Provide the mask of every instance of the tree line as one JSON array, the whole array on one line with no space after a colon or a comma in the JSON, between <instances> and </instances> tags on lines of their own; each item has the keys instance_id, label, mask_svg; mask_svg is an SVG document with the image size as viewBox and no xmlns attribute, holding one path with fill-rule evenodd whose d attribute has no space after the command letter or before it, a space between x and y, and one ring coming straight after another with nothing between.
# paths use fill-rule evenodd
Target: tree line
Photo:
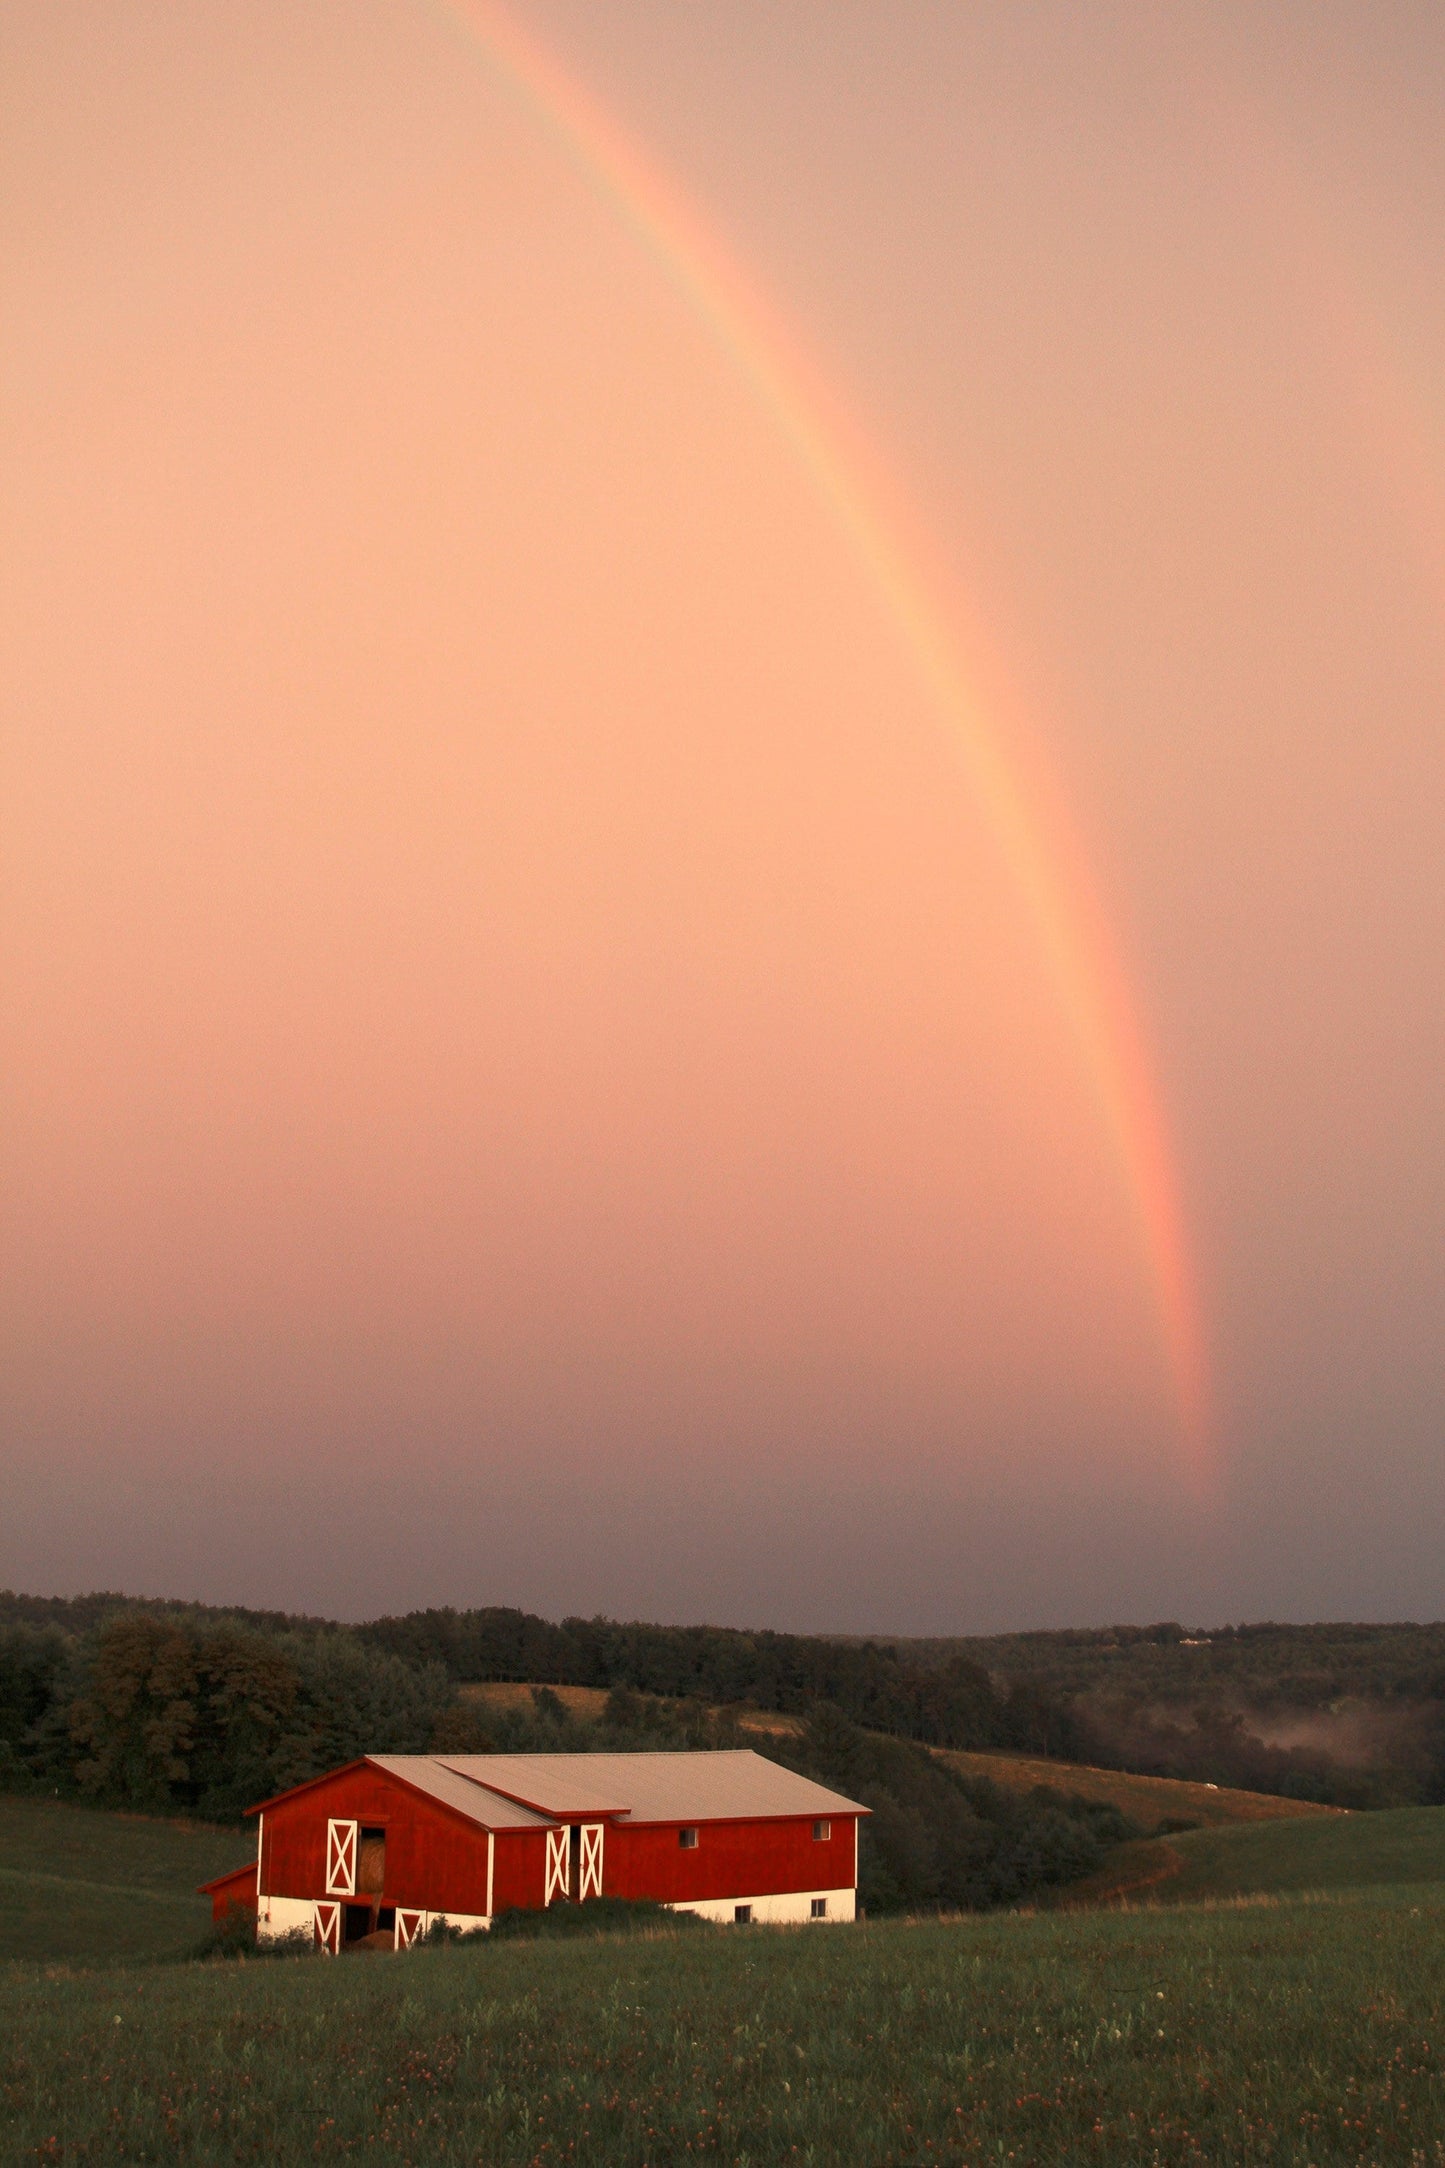
<instances>
[{"instance_id":1,"label":"tree line","mask_svg":"<svg viewBox=\"0 0 1445 2168\"><path fill-rule=\"evenodd\" d=\"M456 1691L440 1666L408 1664L341 1628L309 1633L260 1628L226 1617L132 1609L115 1611L83 1634L53 1624L0 1624L0 1789L91 1799L100 1804L226 1823L259 1800L368 1751L424 1751Z\"/></svg>"},{"instance_id":2,"label":"tree line","mask_svg":"<svg viewBox=\"0 0 1445 2168\"><path fill-rule=\"evenodd\" d=\"M1067 1759L1075 1753L1079 1737L1066 1699L1030 1679L1001 1683L977 1661L955 1649L939 1664L920 1663L889 1642L707 1627L672 1627L572 1617L556 1624L515 1609L497 1607L471 1610L433 1609L378 1620L357 1630L368 1642L416 1663L439 1663L454 1680L593 1685L725 1706L744 1703L763 1710L795 1714L827 1702L860 1726L929 1744L974 1750L1003 1749Z\"/></svg>"},{"instance_id":3,"label":"tree line","mask_svg":"<svg viewBox=\"0 0 1445 2168\"><path fill-rule=\"evenodd\" d=\"M1360 1809L1445 1801L1445 1624L1254 1624L1192 1630L1172 1622L1150 1626L1040 1632L969 1642L931 1641L903 1645L911 1661L943 1668L964 1648L998 1672L1032 1680L1048 1699L1069 1707L1081 1760L1163 1776L1200 1780Z\"/></svg>"},{"instance_id":4,"label":"tree line","mask_svg":"<svg viewBox=\"0 0 1445 2168\"><path fill-rule=\"evenodd\" d=\"M431 1609L345 1628L317 1618L100 1595L73 1599L35 1597L0 1593L0 1634L40 1635L21 1667L34 1682L56 1675L118 1614L147 1619L179 1636L198 1635L209 1652L196 1655L202 1687L214 1668L260 1673L265 1667L239 1651L278 1644L294 1687L258 1689L257 1708L271 1709L285 1692L304 1736L314 1724L308 1681L324 1662L345 1659L360 1671L368 1657L395 1659L419 1676L461 1683L499 1681L615 1687L663 1698L798 1714L826 1702L862 1727L933 1745L975 1750L1006 1749L1054 1758L1077 1758L1081 1736L1066 1697L1031 1679L1002 1681L967 1654L953 1649L942 1662L921 1662L891 1642L573 1618L556 1623L514 1608Z\"/></svg>"},{"instance_id":5,"label":"tree line","mask_svg":"<svg viewBox=\"0 0 1445 2168\"><path fill-rule=\"evenodd\" d=\"M126 1795L218 1816L362 1750L423 1751L460 1684L490 1681L592 1685L713 1710L742 1704L802 1717L826 1705L863 1731L934 1746L1011 1751L1276 1792L1356 1807L1445 1799L1445 1627L1261 1627L1220 1630L1208 1643L1175 1625L1006 1636L987 1642L890 1642L573 1618L553 1622L515 1608L431 1609L347 1628L319 1618L98 1595L68 1600L0 1594L0 1785L105 1786L124 1768ZM1321 1708L1350 1691L1396 1712L1365 1765L1332 1757L1328 1736L1307 1746L1271 1743L1261 1719L1272 1708ZM117 1616L150 1622L98 1665L97 1650Z\"/></svg>"},{"instance_id":6,"label":"tree line","mask_svg":"<svg viewBox=\"0 0 1445 2168\"><path fill-rule=\"evenodd\" d=\"M1346 1697L1395 1704L1445 1702L1445 1623L1370 1624L1339 1622L1301 1625L1273 1622L1187 1627L1173 1621L1151 1625L1038 1631L968 1639L930 1639L902 1644L909 1661L940 1667L961 1652L995 1672L1036 1681L1047 1693L1064 1697L1101 1693L1193 1708L1202 1698L1264 1713L1284 1709L1326 1708Z\"/></svg>"}]
</instances>

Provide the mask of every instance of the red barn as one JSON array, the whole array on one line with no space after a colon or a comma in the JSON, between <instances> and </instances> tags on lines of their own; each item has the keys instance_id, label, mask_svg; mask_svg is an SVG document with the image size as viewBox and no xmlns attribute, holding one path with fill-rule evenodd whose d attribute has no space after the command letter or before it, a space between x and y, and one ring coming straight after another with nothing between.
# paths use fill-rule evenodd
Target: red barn
<instances>
[{"instance_id":1,"label":"red barn","mask_svg":"<svg viewBox=\"0 0 1445 2168\"><path fill-rule=\"evenodd\" d=\"M868 1809L747 1750L602 1754L368 1756L252 1808L259 1821L254 1901L262 1940L303 1929L330 1953L374 1937L404 1948L434 1922L483 1929L503 1909L606 1896L655 1901L721 1921L847 1920L855 1917L858 1820ZM208 1886L216 1910L250 1899L249 1869Z\"/></svg>"}]
</instances>

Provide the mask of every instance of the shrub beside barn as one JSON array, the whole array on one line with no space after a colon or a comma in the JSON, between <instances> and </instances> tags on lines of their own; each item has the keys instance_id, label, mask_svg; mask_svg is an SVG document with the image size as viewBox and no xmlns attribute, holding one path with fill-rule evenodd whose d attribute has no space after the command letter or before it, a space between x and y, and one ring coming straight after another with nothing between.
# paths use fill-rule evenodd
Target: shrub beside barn
<instances>
[{"instance_id":1,"label":"shrub beside barn","mask_svg":"<svg viewBox=\"0 0 1445 2168\"><path fill-rule=\"evenodd\" d=\"M371 1755L251 1808L258 1821L257 1862L206 1885L216 1916L254 1906L259 1940L306 1932L331 1954L356 1945L405 1947L439 1922L461 1930L485 1929L499 1912L606 1896L655 1902L722 1922L848 1920L855 1917L860 1804L748 1751L484 1755Z\"/></svg>"}]
</instances>

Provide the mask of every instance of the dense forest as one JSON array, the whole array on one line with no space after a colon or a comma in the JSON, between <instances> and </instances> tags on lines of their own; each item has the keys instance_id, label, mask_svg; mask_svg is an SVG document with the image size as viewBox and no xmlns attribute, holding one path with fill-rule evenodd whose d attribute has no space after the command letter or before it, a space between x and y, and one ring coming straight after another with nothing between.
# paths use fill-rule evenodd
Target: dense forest
<instances>
[{"instance_id":1,"label":"dense forest","mask_svg":"<svg viewBox=\"0 0 1445 2168\"><path fill-rule=\"evenodd\" d=\"M1001 1748L1068 1759L1079 1744L1065 1698L1026 1678L1006 1684L961 1648L940 1661L922 1662L889 1643L703 1627L672 1627L574 1618L555 1624L514 1609L431 1610L380 1620L357 1630L374 1645L419 1664L438 1663L457 1681L503 1680L631 1688L635 1692L796 1713L830 1702L859 1725L930 1744L975 1749Z\"/></svg>"},{"instance_id":2,"label":"dense forest","mask_svg":"<svg viewBox=\"0 0 1445 2168\"><path fill-rule=\"evenodd\" d=\"M864 1728L939 1745L1014 1751L1234 1786L1359 1808L1445 1800L1445 1626L1242 1626L1189 1633L1177 1624L927 1642L877 1641L575 1620L554 1624L513 1609L419 1612L360 1629L383 1648L444 1666L454 1679L519 1679L590 1684L799 1713L827 1701Z\"/></svg>"},{"instance_id":3,"label":"dense forest","mask_svg":"<svg viewBox=\"0 0 1445 2168\"><path fill-rule=\"evenodd\" d=\"M0 1629L48 1633L68 1643L95 1633L121 1611L184 1627L204 1620L210 1633L257 1634L281 1640L304 1675L344 1635L349 1645L403 1663L412 1675L457 1683L499 1680L622 1688L667 1698L803 1714L821 1702L831 1703L858 1725L931 1744L976 1749L998 1748L1069 1759L1077 1743L1065 1700L1027 1680L1005 1685L964 1653L926 1663L902 1655L894 1645L707 1627L667 1627L598 1619L552 1622L514 1609L430 1610L345 1628L316 1618L97 1595L74 1599L36 1598L4 1592L0 1594Z\"/></svg>"},{"instance_id":4,"label":"dense forest","mask_svg":"<svg viewBox=\"0 0 1445 2168\"><path fill-rule=\"evenodd\" d=\"M1082 1759L1159 1775L1187 1777L1358 1807L1445 1801L1445 1624L1260 1624L1188 1629L1168 1624L899 1643L906 1660L944 1672L961 1657L1038 1690L1046 1703L1067 1706Z\"/></svg>"},{"instance_id":5,"label":"dense forest","mask_svg":"<svg viewBox=\"0 0 1445 2168\"><path fill-rule=\"evenodd\" d=\"M1445 1624L1251 1624L1204 1628L1168 1624L1043 1631L988 1637L901 1641L897 1647L911 1661L940 1670L961 1656L1009 1678L1032 1681L1049 1694L1067 1698L1098 1691L1126 1693L1161 1704L1188 1705L1226 1690L1243 1705L1265 1714L1279 1708L1324 1707L1351 1696L1398 1703L1445 1699Z\"/></svg>"},{"instance_id":6,"label":"dense forest","mask_svg":"<svg viewBox=\"0 0 1445 2168\"><path fill-rule=\"evenodd\" d=\"M670 1737L727 1744L731 1709L746 1706L804 1717L816 1753L820 1718L850 1727L856 1754L898 1751L875 1828L903 1842L899 1786L909 1791L926 1826L958 1809L926 1746L1008 1750L1363 1806L1445 1799L1445 1627L1241 1627L1187 1635L1177 1624L963 1641L889 1642L579 1619L551 1622L515 1609L431 1610L346 1628L322 1619L98 1595L75 1599L34 1598L0 1593L0 1788L47 1788L140 1808L228 1820L253 1801L364 1751L466 1750L488 1743L456 1689L466 1682L595 1685L613 1694L612 1744L641 1721L637 1710L669 1709ZM922 1846L905 1882L916 1900L929 1881ZM997 1830L1012 1805L967 1810Z\"/></svg>"}]
</instances>

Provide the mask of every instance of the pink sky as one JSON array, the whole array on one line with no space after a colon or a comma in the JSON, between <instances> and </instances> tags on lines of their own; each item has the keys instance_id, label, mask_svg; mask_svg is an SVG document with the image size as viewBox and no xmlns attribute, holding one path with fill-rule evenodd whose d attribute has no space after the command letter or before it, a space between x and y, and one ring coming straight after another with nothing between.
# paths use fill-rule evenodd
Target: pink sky
<instances>
[{"instance_id":1,"label":"pink sky","mask_svg":"<svg viewBox=\"0 0 1445 2168\"><path fill-rule=\"evenodd\" d=\"M1213 1480L1191 1481L1156 1283L1122 1155L1010 851L883 592L771 404L656 244L452 11L418 5L21 5L8 11L4 166L3 1047L0 1584L186 1594L357 1614L441 1600L906 1632L1147 1616L1427 1615L1441 1610L1442 1174L1445 573L1444 26L1430 9L940 10L923 5L519 4L514 15L660 173L812 365L918 532L1004 748L1047 765L1076 832L1153 1073L1203 1309Z\"/></svg>"}]
</instances>

